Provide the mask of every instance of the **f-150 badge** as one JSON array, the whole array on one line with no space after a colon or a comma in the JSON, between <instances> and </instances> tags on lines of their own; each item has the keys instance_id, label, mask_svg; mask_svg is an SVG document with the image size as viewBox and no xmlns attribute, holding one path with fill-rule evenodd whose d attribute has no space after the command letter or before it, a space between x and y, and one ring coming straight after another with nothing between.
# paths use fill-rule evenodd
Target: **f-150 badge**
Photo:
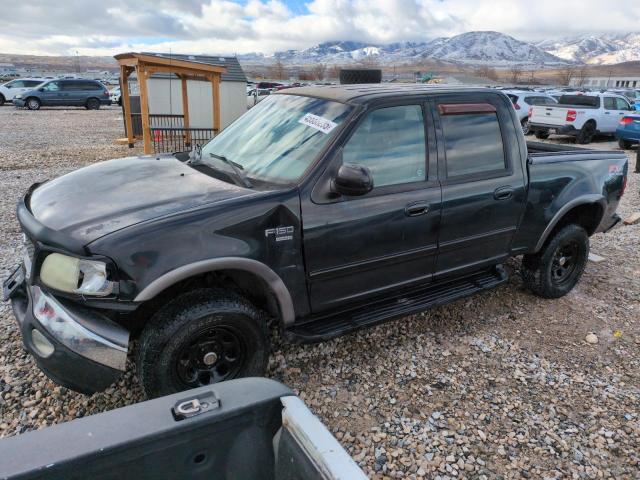
<instances>
[{"instance_id":1,"label":"f-150 badge","mask_svg":"<svg viewBox=\"0 0 640 480\"><path fill-rule=\"evenodd\" d=\"M265 237L270 238L274 238L276 242L292 240L293 238L294 226L285 226L283 227L279 227L267 229L265 231Z\"/></svg>"}]
</instances>

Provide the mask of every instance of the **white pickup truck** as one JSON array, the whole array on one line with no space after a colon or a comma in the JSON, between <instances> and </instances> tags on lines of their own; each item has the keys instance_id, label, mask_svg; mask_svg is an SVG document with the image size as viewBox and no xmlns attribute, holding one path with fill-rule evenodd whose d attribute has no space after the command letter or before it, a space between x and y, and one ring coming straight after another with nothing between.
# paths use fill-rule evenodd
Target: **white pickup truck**
<instances>
[{"instance_id":1,"label":"white pickup truck","mask_svg":"<svg viewBox=\"0 0 640 480\"><path fill-rule=\"evenodd\" d=\"M595 134L614 135L620 120L627 114L635 109L624 96L608 93L587 93L579 95L564 95L559 98L558 105L551 106L547 105L533 106L529 112L529 129L540 139L548 138L552 134L575 136L577 143L582 144L590 143Z\"/></svg>"}]
</instances>

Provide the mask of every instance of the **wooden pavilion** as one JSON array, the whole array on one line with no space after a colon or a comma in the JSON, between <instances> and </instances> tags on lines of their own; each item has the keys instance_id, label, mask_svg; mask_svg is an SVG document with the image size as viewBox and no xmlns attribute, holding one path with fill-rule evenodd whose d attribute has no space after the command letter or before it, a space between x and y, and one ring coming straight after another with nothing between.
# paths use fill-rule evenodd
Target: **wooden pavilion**
<instances>
[{"instance_id":1,"label":"wooden pavilion","mask_svg":"<svg viewBox=\"0 0 640 480\"><path fill-rule=\"evenodd\" d=\"M226 68L219 66L169 57L150 54L136 53L125 53L114 56L120 67L121 91L127 137L122 141L128 143L131 148L138 138L134 133L129 84L129 77L135 71L139 86L142 129L142 137L145 154L154 153L152 129L149 112L149 94L147 82L150 77L156 73L173 74L180 78L181 84L183 118L181 128L175 128L171 135L181 135L185 146L190 147L192 131L190 127L189 114L187 80L203 80L211 82L213 106L213 123L212 127L214 135L219 132L221 119L220 108L220 86L221 74L226 73Z\"/></svg>"}]
</instances>

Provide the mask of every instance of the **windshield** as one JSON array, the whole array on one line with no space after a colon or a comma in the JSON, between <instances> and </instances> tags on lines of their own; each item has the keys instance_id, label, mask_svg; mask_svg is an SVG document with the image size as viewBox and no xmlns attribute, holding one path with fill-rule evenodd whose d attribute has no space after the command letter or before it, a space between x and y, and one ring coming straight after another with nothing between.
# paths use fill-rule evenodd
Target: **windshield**
<instances>
[{"instance_id":1,"label":"windshield","mask_svg":"<svg viewBox=\"0 0 640 480\"><path fill-rule=\"evenodd\" d=\"M290 95L273 95L265 99L224 130L202 148L201 161L215 168L221 166L218 160L221 156L232 162L248 178L262 182L287 184L295 182L309 166L320 151L337 131L337 127L345 120L351 110L350 106L341 103L320 99Z\"/></svg>"}]
</instances>

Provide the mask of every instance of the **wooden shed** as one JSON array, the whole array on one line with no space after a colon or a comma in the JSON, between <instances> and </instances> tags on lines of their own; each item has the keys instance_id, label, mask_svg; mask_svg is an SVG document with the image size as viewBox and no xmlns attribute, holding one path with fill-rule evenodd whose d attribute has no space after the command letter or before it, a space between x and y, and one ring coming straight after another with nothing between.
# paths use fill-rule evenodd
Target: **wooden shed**
<instances>
[{"instance_id":1,"label":"wooden shed","mask_svg":"<svg viewBox=\"0 0 640 480\"><path fill-rule=\"evenodd\" d=\"M132 146L135 141L144 140L145 153L187 150L197 144L203 144L246 111L246 77L235 57L178 55L143 53L128 53L115 56L120 64L123 108L127 138L121 140Z\"/></svg>"}]
</instances>

